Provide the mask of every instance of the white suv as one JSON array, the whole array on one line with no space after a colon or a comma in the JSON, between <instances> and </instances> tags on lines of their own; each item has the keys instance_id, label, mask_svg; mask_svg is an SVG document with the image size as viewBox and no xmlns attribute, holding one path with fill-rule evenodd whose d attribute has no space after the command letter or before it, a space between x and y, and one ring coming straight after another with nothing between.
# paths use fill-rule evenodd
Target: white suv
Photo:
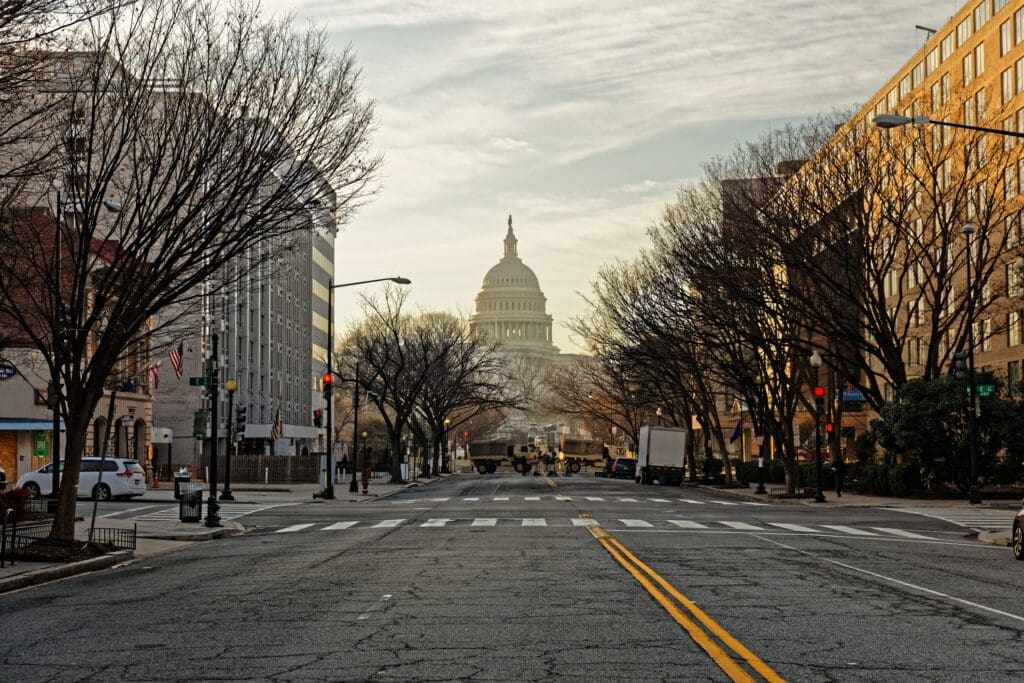
<instances>
[{"instance_id":1,"label":"white suv","mask_svg":"<svg viewBox=\"0 0 1024 683\"><path fill-rule=\"evenodd\" d=\"M88 496L98 500L109 500L113 498L127 498L144 495L146 491L145 471L137 461L119 458L106 458L103 462L102 478L100 477L101 457L83 457L78 484L79 496ZM48 496L52 493L53 472L51 463L33 472L26 474L19 478L16 486L26 489L33 498L43 495ZM62 470L64 462L60 461Z\"/></svg>"}]
</instances>

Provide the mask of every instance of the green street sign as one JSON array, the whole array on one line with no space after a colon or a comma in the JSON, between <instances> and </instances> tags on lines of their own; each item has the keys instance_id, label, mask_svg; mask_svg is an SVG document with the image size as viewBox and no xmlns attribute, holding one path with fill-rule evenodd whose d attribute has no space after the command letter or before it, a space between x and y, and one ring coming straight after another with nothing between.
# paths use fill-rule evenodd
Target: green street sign
<instances>
[{"instance_id":1,"label":"green street sign","mask_svg":"<svg viewBox=\"0 0 1024 683\"><path fill-rule=\"evenodd\" d=\"M33 455L37 457L45 457L50 455L50 433L43 431L34 431L33 448Z\"/></svg>"},{"instance_id":2,"label":"green street sign","mask_svg":"<svg viewBox=\"0 0 1024 683\"><path fill-rule=\"evenodd\" d=\"M979 385L976 387L979 396L990 396L994 395L995 391L995 385Z\"/></svg>"},{"instance_id":3,"label":"green street sign","mask_svg":"<svg viewBox=\"0 0 1024 683\"><path fill-rule=\"evenodd\" d=\"M189 382L189 386L209 386L209 377L205 376L200 376L198 377L190 377Z\"/></svg>"}]
</instances>

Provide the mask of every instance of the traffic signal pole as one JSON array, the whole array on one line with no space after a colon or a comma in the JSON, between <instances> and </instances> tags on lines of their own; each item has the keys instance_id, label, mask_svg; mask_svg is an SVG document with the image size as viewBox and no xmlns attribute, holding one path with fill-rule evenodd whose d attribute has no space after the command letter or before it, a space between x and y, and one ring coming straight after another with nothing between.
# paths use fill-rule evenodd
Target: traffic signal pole
<instances>
[{"instance_id":1,"label":"traffic signal pole","mask_svg":"<svg viewBox=\"0 0 1024 683\"><path fill-rule=\"evenodd\" d=\"M225 477L223 489L220 495L220 501L233 501L234 498L230 488L231 470L231 451L234 445L233 401L234 391L229 383L227 415L228 429L228 441L226 446L225 461Z\"/></svg>"}]
</instances>

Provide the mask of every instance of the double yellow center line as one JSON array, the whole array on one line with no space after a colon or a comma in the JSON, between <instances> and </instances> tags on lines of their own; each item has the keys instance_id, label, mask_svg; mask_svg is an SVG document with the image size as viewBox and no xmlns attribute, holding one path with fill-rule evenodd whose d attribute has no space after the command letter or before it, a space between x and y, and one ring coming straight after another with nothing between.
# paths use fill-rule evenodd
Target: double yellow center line
<instances>
[{"instance_id":1,"label":"double yellow center line","mask_svg":"<svg viewBox=\"0 0 1024 683\"><path fill-rule=\"evenodd\" d=\"M704 612L652 569L642 562L612 536L598 526L589 526L589 530L602 545L652 596L733 681L753 683L756 679L731 655L724 649L723 645L767 681L774 683L782 683L784 679ZM684 608L691 616L686 615Z\"/></svg>"}]
</instances>

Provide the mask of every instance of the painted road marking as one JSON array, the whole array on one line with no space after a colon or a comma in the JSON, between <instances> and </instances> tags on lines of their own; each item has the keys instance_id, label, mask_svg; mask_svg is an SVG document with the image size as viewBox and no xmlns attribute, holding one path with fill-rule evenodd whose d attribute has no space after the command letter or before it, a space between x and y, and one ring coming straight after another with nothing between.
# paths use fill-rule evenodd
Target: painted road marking
<instances>
[{"instance_id":1,"label":"painted road marking","mask_svg":"<svg viewBox=\"0 0 1024 683\"><path fill-rule=\"evenodd\" d=\"M492 499L495 501L509 501L509 497L496 497Z\"/></svg>"},{"instance_id":2,"label":"painted road marking","mask_svg":"<svg viewBox=\"0 0 1024 683\"><path fill-rule=\"evenodd\" d=\"M862 536L876 536L877 534L860 529L842 525L820 525L823 527L851 535Z\"/></svg>"},{"instance_id":3,"label":"painted road marking","mask_svg":"<svg viewBox=\"0 0 1024 683\"><path fill-rule=\"evenodd\" d=\"M497 525L497 518L475 518L471 524L471 526L481 526L479 527L488 526L492 527Z\"/></svg>"},{"instance_id":4,"label":"painted road marking","mask_svg":"<svg viewBox=\"0 0 1024 683\"><path fill-rule=\"evenodd\" d=\"M906 538L934 540L926 536L896 528L886 528L870 527L873 529L880 532L902 537Z\"/></svg>"},{"instance_id":5,"label":"painted road marking","mask_svg":"<svg viewBox=\"0 0 1024 683\"><path fill-rule=\"evenodd\" d=\"M643 520L631 519L620 519L619 521L628 527L652 527L653 525L649 522Z\"/></svg>"},{"instance_id":6,"label":"painted road marking","mask_svg":"<svg viewBox=\"0 0 1024 683\"><path fill-rule=\"evenodd\" d=\"M430 501L435 502L446 502L450 500L450 498L444 497L440 498L433 498L429 499Z\"/></svg>"},{"instance_id":7,"label":"painted road marking","mask_svg":"<svg viewBox=\"0 0 1024 683\"><path fill-rule=\"evenodd\" d=\"M691 504L702 505L706 503L702 501L700 501L688 499L680 499L680 502Z\"/></svg>"},{"instance_id":8,"label":"painted road marking","mask_svg":"<svg viewBox=\"0 0 1024 683\"><path fill-rule=\"evenodd\" d=\"M717 523L719 523L732 528L741 530L760 531L764 531L764 529L744 522L732 521L722 521Z\"/></svg>"},{"instance_id":9,"label":"painted road marking","mask_svg":"<svg viewBox=\"0 0 1024 683\"><path fill-rule=\"evenodd\" d=\"M358 523L357 521L342 521L330 525L321 530L323 531L342 530L350 528Z\"/></svg>"},{"instance_id":10,"label":"painted road marking","mask_svg":"<svg viewBox=\"0 0 1024 683\"><path fill-rule=\"evenodd\" d=\"M810 533L818 533L817 531L811 528L797 524L785 523L769 523L769 525L788 530L797 532Z\"/></svg>"},{"instance_id":11,"label":"painted road marking","mask_svg":"<svg viewBox=\"0 0 1024 683\"><path fill-rule=\"evenodd\" d=\"M392 528L400 526L401 524L405 522L405 519L389 519L387 520L383 520L371 526L371 528Z\"/></svg>"},{"instance_id":12,"label":"painted road marking","mask_svg":"<svg viewBox=\"0 0 1024 683\"><path fill-rule=\"evenodd\" d=\"M639 502L634 498L623 498L621 497L617 499L620 502Z\"/></svg>"},{"instance_id":13,"label":"painted road marking","mask_svg":"<svg viewBox=\"0 0 1024 683\"><path fill-rule=\"evenodd\" d=\"M681 528L688 529L705 529L709 528L706 525L696 522L688 520L677 520L671 519L666 521Z\"/></svg>"},{"instance_id":14,"label":"painted road marking","mask_svg":"<svg viewBox=\"0 0 1024 683\"><path fill-rule=\"evenodd\" d=\"M529 497L525 497L525 500L530 501L538 501L542 499L538 496L531 496Z\"/></svg>"},{"instance_id":15,"label":"painted road marking","mask_svg":"<svg viewBox=\"0 0 1024 683\"><path fill-rule=\"evenodd\" d=\"M298 531L314 526L314 524L310 523L304 524L298 524L283 528L277 531L277 533L286 533Z\"/></svg>"},{"instance_id":16,"label":"painted road marking","mask_svg":"<svg viewBox=\"0 0 1024 683\"><path fill-rule=\"evenodd\" d=\"M667 503L671 502L667 499L657 498L648 499L652 502L663 503Z\"/></svg>"},{"instance_id":17,"label":"painted road marking","mask_svg":"<svg viewBox=\"0 0 1024 683\"><path fill-rule=\"evenodd\" d=\"M461 500L466 501L480 501L479 497L463 497L465 498L461 498Z\"/></svg>"},{"instance_id":18,"label":"painted road marking","mask_svg":"<svg viewBox=\"0 0 1024 683\"><path fill-rule=\"evenodd\" d=\"M422 527L443 527L449 522L454 520L447 518L432 518L420 525Z\"/></svg>"},{"instance_id":19,"label":"painted road marking","mask_svg":"<svg viewBox=\"0 0 1024 683\"><path fill-rule=\"evenodd\" d=\"M596 520L588 518L586 519L577 518L573 518L572 521L573 525L577 527L595 526L598 524Z\"/></svg>"},{"instance_id":20,"label":"painted road marking","mask_svg":"<svg viewBox=\"0 0 1024 683\"><path fill-rule=\"evenodd\" d=\"M735 506L740 504L736 502L712 500L711 503L730 506Z\"/></svg>"},{"instance_id":21,"label":"painted road marking","mask_svg":"<svg viewBox=\"0 0 1024 683\"><path fill-rule=\"evenodd\" d=\"M572 499L571 497L562 495L557 495L556 494L555 499L559 501L571 501Z\"/></svg>"},{"instance_id":22,"label":"painted road marking","mask_svg":"<svg viewBox=\"0 0 1024 683\"><path fill-rule=\"evenodd\" d=\"M603 502L605 499L601 497L596 497L588 496L587 495L586 500L590 501L599 502Z\"/></svg>"},{"instance_id":23,"label":"painted road marking","mask_svg":"<svg viewBox=\"0 0 1024 683\"><path fill-rule=\"evenodd\" d=\"M523 518L521 526L547 526L547 521L543 518Z\"/></svg>"}]
</instances>

